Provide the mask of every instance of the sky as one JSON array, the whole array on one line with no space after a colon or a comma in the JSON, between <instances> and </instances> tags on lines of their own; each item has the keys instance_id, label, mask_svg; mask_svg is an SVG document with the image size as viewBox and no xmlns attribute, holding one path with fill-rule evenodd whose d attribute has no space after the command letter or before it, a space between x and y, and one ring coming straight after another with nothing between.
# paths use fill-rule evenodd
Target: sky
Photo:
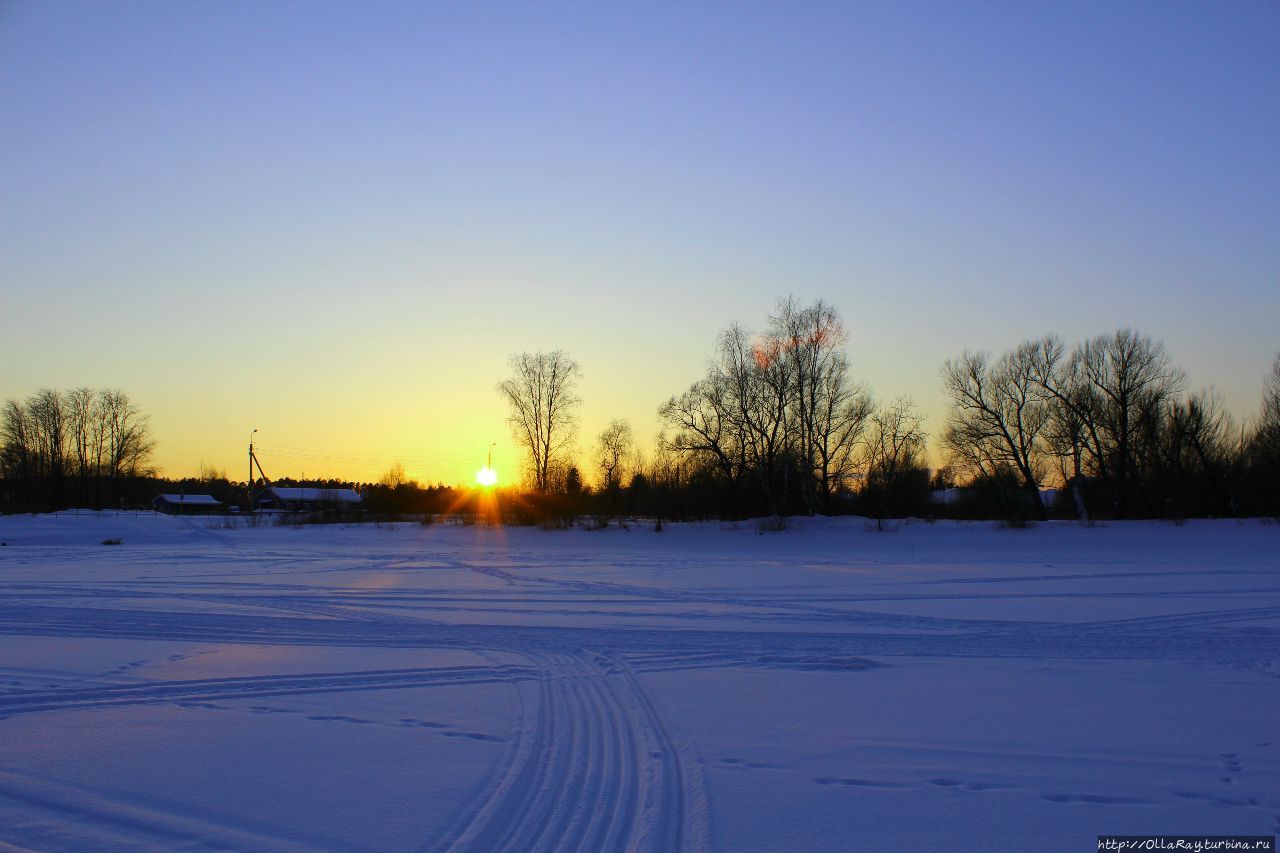
<instances>
[{"instance_id":1,"label":"sky","mask_svg":"<svg viewBox=\"0 0 1280 853\"><path fill-rule=\"evenodd\" d=\"M851 371L883 400L909 394L937 435L947 412L938 384L941 362L967 349L1001 350L1053 331L1070 342L1130 325L1163 342L1195 388L1216 387L1238 418L1254 413L1280 334L1280 2L879 3L620 3L0 2L0 399L22 398L42 387L119 386L151 417L158 465L171 476L194 475L202 463L244 477L246 439L255 427L266 473L375 480L396 461L421 481L467 482L493 447L494 467L510 482L520 462L496 389L512 352L565 349L582 365L580 447L586 452L608 419L629 418L645 447L657 431L657 406L701 376L719 330L735 320L760 329L779 297L829 300L848 325Z\"/></svg>"}]
</instances>

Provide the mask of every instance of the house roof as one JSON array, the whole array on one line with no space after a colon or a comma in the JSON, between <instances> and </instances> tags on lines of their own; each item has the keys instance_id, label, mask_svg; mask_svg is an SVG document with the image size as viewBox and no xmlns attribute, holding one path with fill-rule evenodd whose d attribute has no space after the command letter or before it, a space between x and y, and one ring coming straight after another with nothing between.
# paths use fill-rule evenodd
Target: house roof
<instances>
[{"instance_id":1,"label":"house roof","mask_svg":"<svg viewBox=\"0 0 1280 853\"><path fill-rule=\"evenodd\" d=\"M162 500L167 503L196 505L207 506L220 506L221 502L209 495L205 494L162 494L157 496L157 500Z\"/></svg>"},{"instance_id":2,"label":"house roof","mask_svg":"<svg viewBox=\"0 0 1280 853\"><path fill-rule=\"evenodd\" d=\"M278 499L290 501L325 502L359 503L363 500L358 493L351 489L339 488L313 488L279 487L271 486L264 494L269 493Z\"/></svg>"}]
</instances>

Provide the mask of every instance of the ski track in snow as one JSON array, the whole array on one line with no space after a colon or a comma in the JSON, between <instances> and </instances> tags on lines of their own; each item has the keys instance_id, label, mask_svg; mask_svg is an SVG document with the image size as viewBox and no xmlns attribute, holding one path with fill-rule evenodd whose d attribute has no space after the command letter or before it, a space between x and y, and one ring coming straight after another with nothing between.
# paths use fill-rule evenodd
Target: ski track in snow
<instances>
[{"instance_id":1,"label":"ski track in snow","mask_svg":"<svg viewBox=\"0 0 1280 853\"><path fill-rule=\"evenodd\" d=\"M747 631L731 628L712 630L476 624L451 624L365 614L359 608L312 605L296 593L273 611L326 611L327 618L307 618L98 606L18 605L19 595L0 611L0 634L226 643L403 648L429 647L502 650L594 648L625 657L649 655L645 669L697 667L714 660L716 666L741 665L784 664L775 656L830 657L836 663L848 656L1011 657L1067 659L1137 659L1246 665L1275 656L1280 640L1280 630L1249 623L1280 617L1280 607L1247 607L1082 623L1058 623L939 619L850 611L844 614L841 631ZM130 597L123 591L112 598L115 604Z\"/></svg>"},{"instance_id":2,"label":"ski track in snow","mask_svg":"<svg viewBox=\"0 0 1280 853\"><path fill-rule=\"evenodd\" d=\"M575 578L601 565L600 556L510 554L493 561L462 547L419 555L411 548L343 553L340 547L254 548L252 540L210 531L197 550L159 546L123 554L83 548L8 549L0 581L0 636L172 642L212 647L225 645L464 650L481 659L479 664L187 678L151 678L148 659L133 660L95 677L66 678L0 658L0 722L37 715L154 705L263 714L291 713L317 723L418 727L444 736L504 744L504 756L482 795L423 840L423 850L703 850L711 844L711 817L702 756L674 727L645 684L645 675L701 669L760 669L854 673L890 666L899 658L1017 658L1066 661L1118 660L1206 664L1280 675L1280 616L1273 570L1196 564L1150 571L1062 571L990 576L995 559L981 562L986 575L903 579L893 589L826 590L807 584L679 586ZM70 816L102 846L165 846L198 840L233 849L325 847L324 837L282 836L272 827L184 817L146 803L126 802L0 766L0 801L27 813ZM507 686L519 715L509 737L413 718L382 720L248 704L246 700L485 684ZM961 601L982 604L1055 600L1115 604L1161 601L1166 612L1073 621L921 615L877 607ZM1144 799L1052 791L1041 798L1057 805L1142 805ZM847 776L820 776L812 782L837 788L901 789L906 783ZM937 789L1002 790L996 785L938 776L912 784ZM720 767L743 771L787 769L767 762L725 757ZM1181 798L1240 806L1242 799L1184 790ZM817 570L850 566L856 561L811 557L804 562ZM80 560L100 567L89 580L68 580ZM1224 782L1241 771L1233 753L1223 764ZM21 823L0 826L9 840L23 842ZM957 586L960 591L913 592L923 586ZM1174 587L1111 588L1115 584L1170 584ZM741 560L709 554L701 565ZM1217 587L1176 585L1209 578ZM173 665L204 652L167 657ZM1195 605L1198 596L1213 597L1212 607Z\"/></svg>"},{"instance_id":3,"label":"ski track in snow","mask_svg":"<svg viewBox=\"0 0 1280 853\"><path fill-rule=\"evenodd\" d=\"M530 731L505 777L458 835L440 841L436 848L484 851L503 849L553 850L700 849L706 844L706 798L698 792L696 775L638 680L622 665L606 657L583 653L537 655L542 674L537 681L534 718L525 722Z\"/></svg>"}]
</instances>

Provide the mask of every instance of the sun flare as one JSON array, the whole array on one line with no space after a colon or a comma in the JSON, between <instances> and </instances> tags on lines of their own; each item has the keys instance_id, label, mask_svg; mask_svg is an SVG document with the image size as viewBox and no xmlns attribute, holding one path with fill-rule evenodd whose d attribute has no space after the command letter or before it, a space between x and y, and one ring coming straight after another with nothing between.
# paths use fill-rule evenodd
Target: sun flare
<instances>
[{"instance_id":1,"label":"sun flare","mask_svg":"<svg viewBox=\"0 0 1280 853\"><path fill-rule=\"evenodd\" d=\"M491 487L496 484L498 478L496 472L491 468L487 466L476 472L476 481L480 486L487 487Z\"/></svg>"}]
</instances>

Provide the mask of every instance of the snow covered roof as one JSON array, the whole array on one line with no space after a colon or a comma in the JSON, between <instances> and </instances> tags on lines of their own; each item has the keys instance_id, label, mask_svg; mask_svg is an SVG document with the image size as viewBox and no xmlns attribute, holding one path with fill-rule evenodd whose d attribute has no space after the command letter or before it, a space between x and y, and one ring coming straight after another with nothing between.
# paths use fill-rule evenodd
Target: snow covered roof
<instances>
[{"instance_id":1,"label":"snow covered roof","mask_svg":"<svg viewBox=\"0 0 1280 853\"><path fill-rule=\"evenodd\" d=\"M160 494L156 499L167 503L196 505L207 506L221 506L221 502L209 495L205 494Z\"/></svg>"},{"instance_id":2,"label":"snow covered roof","mask_svg":"<svg viewBox=\"0 0 1280 853\"><path fill-rule=\"evenodd\" d=\"M288 501L360 503L362 499L358 493L351 489L339 488L316 488L278 487L272 486L266 491L278 499Z\"/></svg>"}]
</instances>

